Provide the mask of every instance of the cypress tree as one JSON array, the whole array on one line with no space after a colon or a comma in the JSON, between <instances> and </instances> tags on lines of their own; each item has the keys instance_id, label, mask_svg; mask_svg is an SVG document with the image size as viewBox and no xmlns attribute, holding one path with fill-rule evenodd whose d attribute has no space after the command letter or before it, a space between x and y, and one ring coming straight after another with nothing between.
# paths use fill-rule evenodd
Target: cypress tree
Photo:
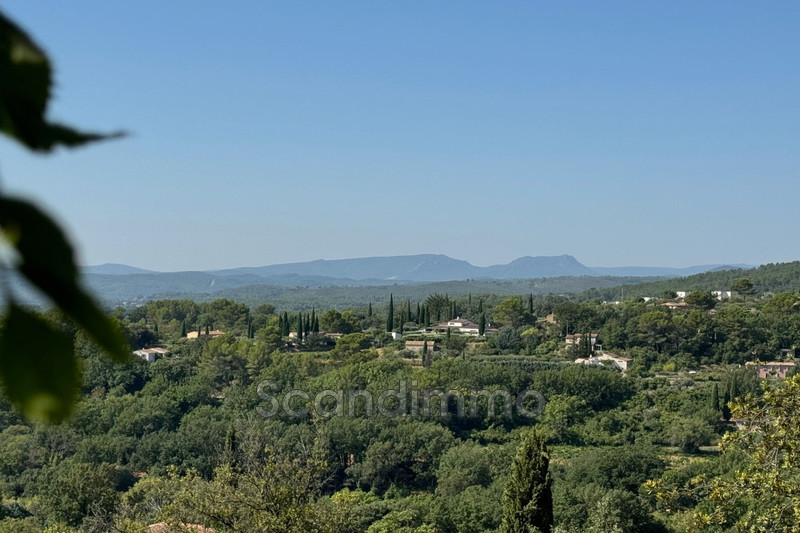
<instances>
[{"instance_id":1,"label":"cypress tree","mask_svg":"<svg viewBox=\"0 0 800 533\"><path fill-rule=\"evenodd\" d=\"M425 325L426 327L430 326L431 319L430 316L430 308L427 306L425 306Z\"/></svg>"},{"instance_id":2,"label":"cypress tree","mask_svg":"<svg viewBox=\"0 0 800 533\"><path fill-rule=\"evenodd\" d=\"M719 392L718 388L718 384L715 383L714 385L712 397L712 407L716 413L720 411Z\"/></svg>"},{"instance_id":3,"label":"cypress tree","mask_svg":"<svg viewBox=\"0 0 800 533\"><path fill-rule=\"evenodd\" d=\"M412 322L412 314L410 300L407 300L406 304L407 316L407 320L404 322Z\"/></svg>"},{"instance_id":4,"label":"cypress tree","mask_svg":"<svg viewBox=\"0 0 800 533\"><path fill-rule=\"evenodd\" d=\"M529 294L528 303L528 311L530 315L533 315L534 313L533 302L533 297L532 293Z\"/></svg>"},{"instance_id":5,"label":"cypress tree","mask_svg":"<svg viewBox=\"0 0 800 533\"><path fill-rule=\"evenodd\" d=\"M418 301L416 308L416 322L419 324L423 323L423 320L421 314L420 304Z\"/></svg>"},{"instance_id":6,"label":"cypress tree","mask_svg":"<svg viewBox=\"0 0 800 533\"><path fill-rule=\"evenodd\" d=\"M551 487L552 481L549 472L549 454L545 445L545 439L535 431L530 431L518 449L511 466L511 474L503 496L503 515L501 533L527 533L533 530L543 533L551 533L553 524L553 504Z\"/></svg>"},{"instance_id":7,"label":"cypress tree","mask_svg":"<svg viewBox=\"0 0 800 533\"><path fill-rule=\"evenodd\" d=\"M186 322L184 319L182 323L181 337L186 337L187 333L186 328Z\"/></svg>"},{"instance_id":8,"label":"cypress tree","mask_svg":"<svg viewBox=\"0 0 800 533\"><path fill-rule=\"evenodd\" d=\"M206 336L209 336L210 332L210 328L209 324L206 324L205 333Z\"/></svg>"},{"instance_id":9,"label":"cypress tree","mask_svg":"<svg viewBox=\"0 0 800 533\"><path fill-rule=\"evenodd\" d=\"M372 317L373 313L373 311L371 303L371 301L368 306L368 317Z\"/></svg>"},{"instance_id":10,"label":"cypress tree","mask_svg":"<svg viewBox=\"0 0 800 533\"><path fill-rule=\"evenodd\" d=\"M290 333L291 327L288 315L288 312L284 311L284 325L285 331L283 335L284 337L288 337L289 333Z\"/></svg>"},{"instance_id":11,"label":"cypress tree","mask_svg":"<svg viewBox=\"0 0 800 533\"><path fill-rule=\"evenodd\" d=\"M237 467L236 449L237 447L235 426L231 425L228 430L225 441L224 462L233 468Z\"/></svg>"},{"instance_id":12,"label":"cypress tree","mask_svg":"<svg viewBox=\"0 0 800 533\"><path fill-rule=\"evenodd\" d=\"M471 316L472 310L472 300L471 293L469 293L468 296L468 303L467 307L468 307L467 311Z\"/></svg>"},{"instance_id":13,"label":"cypress tree","mask_svg":"<svg viewBox=\"0 0 800 533\"><path fill-rule=\"evenodd\" d=\"M483 304L482 299L479 299L477 312L479 313L483 313Z\"/></svg>"},{"instance_id":14,"label":"cypress tree","mask_svg":"<svg viewBox=\"0 0 800 533\"><path fill-rule=\"evenodd\" d=\"M721 410L722 416L724 420L729 421L731 417L731 413L730 409L728 405L730 401L730 395L727 389L726 390L723 397L723 405L721 406Z\"/></svg>"},{"instance_id":15,"label":"cypress tree","mask_svg":"<svg viewBox=\"0 0 800 533\"><path fill-rule=\"evenodd\" d=\"M402 335L404 331L404 326L402 322L401 322L398 329L398 332Z\"/></svg>"},{"instance_id":16,"label":"cypress tree","mask_svg":"<svg viewBox=\"0 0 800 533\"><path fill-rule=\"evenodd\" d=\"M430 361L428 353L428 342L427 340L423 340L422 359L422 363L423 367L427 367L430 366Z\"/></svg>"},{"instance_id":17,"label":"cypress tree","mask_svg":"<svg viewBox=\"0 0 800 533\"><path fill-rule=\"evenodd\" d=\"M158 322L154 323L154 333L157 334L159 333Z\"/></svg>"},{"instance_id":18,"label":"cypress tree","mask_svg":"<svg viewBox=\"0 0 800 533\"><path fill-rule=\"evenodd\" d=\"M446 333L446 339L448 342L451 338L451 329L452 328L448 327Z\"/></svg>"},{"instance_id":19,"label":"cypress tree","mask_svg":"<svg viewBox=\"0 0 800 533\"><path fill-rule=\"evenodd\" d=\"M320 329L319 322L319 318L317 317L315 317L313 328L313 330L315 333L319 333Z\"/></svg>"},{"instance_id":20,"label":"cypress tree","mask_svg":"<svg viewBox=\"0 0 800 533\"><path fill-rule=\"evenodd\" d=\"M386 321L386 331L389 332L393 331L394 327L394 312L393 295L390 294L390 299L388 313Z\"/></svg>"},{"instance_id":21,"label":"cypress tree","mask_svg":"<svg viewBox=\"0 0 800 533\"><path fill-rule=\"evenodd\" d=\"M582 350L581 348L581 353L588 356L591 355L591 345L590 334L586 333L582 337L581 344Z\"/></svg>"},{"instance_id":22,"label":"cypress tree","mask_svg":"<svg viewBox=\"0 0 800 533\"><path fill-rule=\"evenodd\" d=\"M485 314L481 313L479 319L479 335L483 336L485 332L486 323Z\"/></svg>"}]
</instances>

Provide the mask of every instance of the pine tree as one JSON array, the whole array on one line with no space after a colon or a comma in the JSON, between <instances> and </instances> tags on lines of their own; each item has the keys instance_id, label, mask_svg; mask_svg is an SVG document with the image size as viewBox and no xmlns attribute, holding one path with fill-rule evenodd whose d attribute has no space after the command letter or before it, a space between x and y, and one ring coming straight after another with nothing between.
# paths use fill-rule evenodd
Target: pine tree
<instances>
[{"instance_id":1,"label":"pine tree","mask_svg":"<svg viewBox=\"0 0 800 533\"><path fill-rule=\"evenodd\" d=\"M481 312L479 319L479 335L483 336L485 334L486 322L485 314Z\"/></svg>"},{"instance_id":2,"label":"pine tree","mask_svg":"<svg viewBox=\"0 0 800 533\"><path fill-rule=\"evenodd\" d=\"M394 312L393 295L390 294L390 299L387 318L386 321L386 331L389 332L393 331L394 327Z\"/></svg>"},{"instance_id":3,"label":"pine tree","mask_svg":"<svg viewBox=\"0 0 800 533\"><path fill-rule=\"evenodd\" d=\"M543 533L551 533L553 524L553 504L551 487L552 481L549 472L549 454L545 445L545 439L535 431L531 431L518 449L511 466L511 474L503 496L503 516L501 528L502 533L527 533L533 530Z\"/></svg>"}]
</instances>

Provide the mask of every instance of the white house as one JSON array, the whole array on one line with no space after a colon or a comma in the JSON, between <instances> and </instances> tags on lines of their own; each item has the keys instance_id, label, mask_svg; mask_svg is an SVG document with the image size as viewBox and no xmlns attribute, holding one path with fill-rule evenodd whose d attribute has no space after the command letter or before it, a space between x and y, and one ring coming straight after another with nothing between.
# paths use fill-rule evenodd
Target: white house
<instances>
[{"instance_id":1,"label":"white house","mask_svg":"<svg viewBox=\"0 0 800 533\"><path fill-rule=\"evenodd\" d=\"M134 351L133 355L137 356L143 359L149 363L155 362L156 358L163 356L169 352L163 348L147 348Z\"/></svg>"},{"instance_id":2,"label":"white house","mask_svg":"<svg viewBox=\"0 0 800 533\"><path fill-rule=\"evenodd\" d=\"M725 291L720 290L716 291L712 291L712 295L714 295L717 299L718 300L722 301L723 300L729 299L736 294L734 291L729 291L731 290Z\"/></svg>"},{"instance_id":3,"label":"white house","mask_svg":"<svg viewBox=\"0 0 800 533\"><path fill-rule=\"evenodd\" d=\"M433 325L425 329L431 332L446 333L448 329L453 333L476 336L479 335L479 325L467 319L458 317L453 319ZM488 326L486 329L489 330Z\"/></svg>"},{"instance_id":4,"label":"white house","mask_svg":"<svg viewBox=\"0 0 800 533\"><path fill-rule=\"evenodd\" d=\"M588 358L580 358L573 361L577 364L592 365L597 366L609 364L614 366L623 372L627 370L633 359L624 357L608 352L596 352L599 354Z\"/></svg>"}]
</instances>

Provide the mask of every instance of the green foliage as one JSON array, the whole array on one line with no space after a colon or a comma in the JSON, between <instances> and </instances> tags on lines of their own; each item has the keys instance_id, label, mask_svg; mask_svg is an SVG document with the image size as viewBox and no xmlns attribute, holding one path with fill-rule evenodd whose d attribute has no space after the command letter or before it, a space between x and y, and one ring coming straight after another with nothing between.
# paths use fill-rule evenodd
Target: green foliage
<instances>
[{"instance_id":1,"label":"green foliage","mask_svg":"<svg viewBox=\"0 0 800 533\"><path fill-rule=\"evenodd\" d=\"M513 460L510 477L503 498L503 517L501 529L504 533L527 533L534 531L550 533L553 523L552 481L548 470L550 459L543 437L534 432L529 432L524 438Z\"/></svg>"},{"instance_id":2,"label":"green foliage","mask_svg":"<svg viewBox=\"0 0 800 533\"><path fill-rule=\"evenodd\" d=\"M707 310L711 309L716 305L717 301L716 297L711 292L705 291L693 291L684 298L685 304L701 309Z\"/></svg>"},{"instance_id":3,"label":"green foliage","mask_svg":"<svg viewBox=\"0 0 800 533\"><path fill-rule=\"evenodd\" d=\"M68 335L54 327L40 317L12 304L0 331L0 372L5 392L24 414L31 419L43 421L61 421L69 414L79 391L80 373L73 352L73 341Z\"/></svg>"},{"instance_id":4,"label":"green foliage","mask_svg":"<svg viewBox=\"0 0 800 533\"><path fill-rule=\"evenodd\" d=\"M119 133L108 135L80 132L61 124L48 122L45 117L53 83L50 62L46 54L22 29L0 12L0 87L0 132L19 142L29 149L39 151L49 151L59 145L70 147L79 146L90 142L119 136Z\"/></svg>"},{"instance_id":5,"label":"green foliage","mask_svg":"<svg viewBox=\"0 0 800 533\"><path fill-rule=\"evenodd\" d=\"M691 517L689 530L709 532L736 531L744 533L770 531L800 531L800 498L795 489L800 481L800 431L795 421L800 405L800 378L794 376L773 389L766 387L762 399L751 395L733 404L733 416L744 421L744 427L725 436L722 445L725 456L738 456L743 450L747 460L733 469L729 474L709 479L698 475L693 484L693 493L700 498L700 503ZM651 490L661 499L670 500L670 491L662 482L651 484Z\"/></svg>"},{"instance_id":6,"label":"green foliage","mask_svg":"<svg viewBox=\"0 0 800 533\"><path fill-rule=\"evenodd\" d=\"M77 527L89 513L89 509L112 511L118 497L116 490L119 477L117 470L113 465L105 464L95 465L68 460L61 463L49 466L42 471L41 484L38 494L42 503L48 511L48 517L55 522L61 522Z\"/></svg>"},{"instance_id":7,"label":"green foliage","mask_svg":"<svg viewBox=\"0 0 800 533\"><path fill-rule=\"evenodd\" d=\"M57 305L67 316L86 331L109 355L119 360L125 360L129 355L125 339L117 327L105 316L80 285L71 246L57 224L39 208L27 201L0 194L0 226L4 240L17 253L16 270ZM6 299L10 301L3 333L0 373L7 394L29 416L50 421L60 421L68 414L73 403L77 376L69 339L50 327L37 316L26 312L14 304L14 297L6 284ZM50 62L45 53L22 29L0 12L0 131L31 150L49 151L58 146L76 146L108 137L103 135L82 133L60 124L48 122L45 117L52 83ZM64 371L63 382L58 379L58 374L46 367ZM23 338L31 335L37 336L36 341Z\"/></svg>"}]
</instances>

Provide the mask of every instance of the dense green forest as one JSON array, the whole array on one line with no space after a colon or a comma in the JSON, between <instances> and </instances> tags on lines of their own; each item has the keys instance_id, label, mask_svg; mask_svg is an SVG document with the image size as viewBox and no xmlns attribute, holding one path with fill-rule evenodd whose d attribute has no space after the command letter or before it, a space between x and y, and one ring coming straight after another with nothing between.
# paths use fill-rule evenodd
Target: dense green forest
<instances>
[{"instance_id":1,"label":"dense green forest","mask_svg":"<svg viewBox=\"0 0 800 533\"><path fill-rule=\"evenodd\" d=\"M126 365L111 362L59 312L47 311L44 319L73 336L82 367L81 399L64 425L42 425L29 422L5 399L0 407L0 531L146 531L151 524L198 524L217 531L289 531L448 532L513 531L512 516L551 516L555 532L647 532L720 531L785 501L751 497L733 482L761 457L737 445L720 454L717 444L734 436L737 401L752 402L760 411L763 391L747 362L790 354L800 341L800 293L759 294L753 291L720 303L703 292L696 293L687 308L668 309L672 294L647 302L632 300L614 306L597 299L578 302L560 296L449 296L439 293L414 301L398 297L358 307L320 308L300 313L265 303L253 307L227 298L206 302L162 300L110 313L125 331L133 349L161 346L168 352L151 363L134 356ZM546 410L535 418L482 411L476 416L458 416L457 400L429 417L344 416L326 417L313 408L298 418L283 410L266 419L258 411L270 405L258 388L266 379L275 384L274 397L300 389L312 398L323 390L366 390L377 396L413 379L419 389L538 391L546 398ZM588 342L565 346L565 334L595 332L604 350L633 359L625 374L613 367L577 365L573 360L592 354ZM427 324L463 315L496 331L490 337L418 332ZM538 498L536 512L518 498L530 485L552 494ZM404 348L410 338L436 341L428 357ZM736 505L722 504L710 488L726 487ZM386 331L388 323L405 338L396 340ZM707 525L717 515L720 525Z\"/></svg>"}]
</instances>

